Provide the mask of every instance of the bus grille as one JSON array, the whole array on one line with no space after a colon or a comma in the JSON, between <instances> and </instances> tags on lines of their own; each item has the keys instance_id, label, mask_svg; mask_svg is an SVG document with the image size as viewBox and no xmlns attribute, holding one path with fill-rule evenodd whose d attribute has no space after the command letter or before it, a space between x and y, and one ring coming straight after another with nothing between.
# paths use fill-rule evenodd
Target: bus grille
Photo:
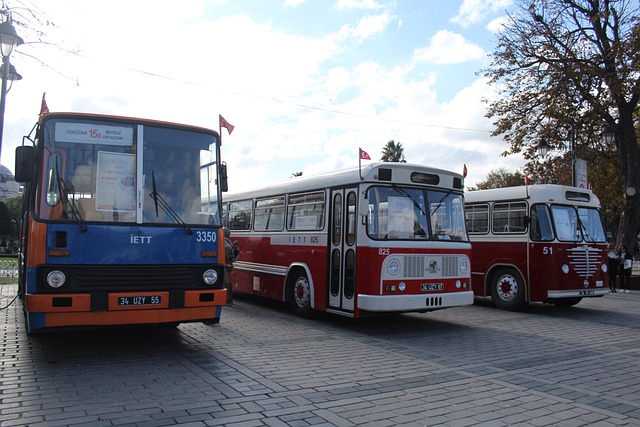
<instances>
[{"instance_id":1,"label":"bus grille","mask_svg":"<svg viewBox=\"0 0 640 427\"><path fill-rule=\"evenodd\" d=\"M600 257L601 250L596 248L587 246L583 246L572 248L567 250L568 254L569 262L580 277L588 278L594 275L597 271L600 265Z\"/></svg>"},{"instance_id":2,"label":"bus grille","mask_svg":"<svg viewBox=\"0 0 640 427\"><path fill-rule=\"evenodd\" d=\"M422 256L404 256L404 277L415 277L419 278L424 277L425 273L425 258Z\"/></svg>"},{"instance_id":3,"label":"bus grille","mask_svg":"<svg viewBox=\"0 0 640 427\"><path fill-rule=\"evenodd\" d=\"M419 278L425 277L425 266L426 256L404 256L404 277L412 278L410 277ZM458 274L458 256L443 256L441 263L441 273L442 277L456 277Z\"/></svg>"},{"instance_id":4,"label":"bus grille","mask_svg":"<svg viewBox=\"0 0 640 427\"><path fill-rule=\"evenodd\" d=\"M75 284L78 289L133 289L178 287L179 288L201 285L202 279L196 280L196 268L192 267L170 266L172 267L152 266L117 266L105 267L96 266L89 268L78 268L75 272Z\"/></svg>"},{"instance_id":5,"label":"bus grille","mask_svg":"<svg viewBox=\"0 0 640 427\"><path fill-rule=\"evenodd\" d=\"M452 277L457 276L458 272L458 257L452 256L444 256L442 260L443 265L442 268L442 277Z\"/></svg>"}]
</instances>

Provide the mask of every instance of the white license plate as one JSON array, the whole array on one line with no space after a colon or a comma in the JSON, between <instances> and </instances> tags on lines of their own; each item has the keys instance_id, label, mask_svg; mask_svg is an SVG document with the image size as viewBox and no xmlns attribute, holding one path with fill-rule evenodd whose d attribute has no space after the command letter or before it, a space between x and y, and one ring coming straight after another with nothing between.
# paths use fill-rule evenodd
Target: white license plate
<instances>
[{"instance_id":1,"label":"white license plate","mask_svg":"<svg viewBox=\"0 0 640 427\"><path fill-rule=\"evenodd\" d=\"M421 286L421 291L426 291L443 290L444 286L443 283L422 283Z\"/></svg>"}]
</instances>

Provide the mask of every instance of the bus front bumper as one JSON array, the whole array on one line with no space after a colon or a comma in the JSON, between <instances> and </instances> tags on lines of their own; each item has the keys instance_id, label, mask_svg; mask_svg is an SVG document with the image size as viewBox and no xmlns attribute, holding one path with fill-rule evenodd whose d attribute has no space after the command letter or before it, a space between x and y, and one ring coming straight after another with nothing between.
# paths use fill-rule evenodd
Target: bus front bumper
<instances>
[{"instance_id":1,"label":"bus front bumper","mask_svg":"<svg viewBox=\"0 0 640 427\"><path fill-rule=\"evenodd\" d=\"M548 299L576 298L589 297L600 297L608 294L610 289L604 288L599 289L584 289L562 290L551 290L547 292Z\"/></svg>"},{"instance_id":2,"label":"bus front bumper","mask_svg":"<svg viewBox=\"0 0 640 427\"><path fill-rule=\"evenodd\" d=\"M363 311L376 312L393 312L426 311L468 305L474 304L474 295L472 291L465 291L461 292L433 294L407 295L370 295L358 294L358 308Z\"/></svg>"}]
</instances>

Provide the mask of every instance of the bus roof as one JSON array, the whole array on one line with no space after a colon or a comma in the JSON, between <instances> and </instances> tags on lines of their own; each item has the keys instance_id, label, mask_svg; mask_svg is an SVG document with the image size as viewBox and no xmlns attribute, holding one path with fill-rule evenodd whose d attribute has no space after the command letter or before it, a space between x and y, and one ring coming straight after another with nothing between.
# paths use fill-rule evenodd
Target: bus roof
<instances>
[{"instance_id":1,"label":"bus roof","mask_svg":"<svg viewBox=\"0 0 640 427\"><path fill-rule=\"evenodd\" d=\"M469 191L465 192L465 203L470 203L519 200L526 199L533 203L541 203L546 202L593 206L599 207L600 203L598 198L591 190L568 186L549 184L544 184L540 185L536 185L509 187L483 190Z\"/></svg>"},{"instance_id":2,"label":"bus roof","mask_svg":"<svg viewBox=\"0 0 640 427\"><path fill-rule=\"evenodd\" d=\"M308 191L323 190L329 187L355 185L362 183L382 183L411 184L411 174L415 172L439 176L439 187L458 189L462 192L463 186L463 177L454 172L417 164L390 162L368 162L361 167L360 173L357 167L321 174L291 178L268 185L245 191L228 193L223 195L223 199L235 199L241 197L267 197L271 195ZM418 183L416 185L426 185Z\"/></svg>"},{"instance_id":3,"label":"bus roof","mask_svg":"<svg viewBox=\"0 0 640 427\"><path fill-rule=\"evenodd\" d=\"M72 112L50 112L43 115L40 119L41 123L48 120L55 119L91 119L127 123L134 122L149 125L164 127L179 127L193 131L211 134L218 136L218 132L212 129L186 124L149 119L132 117L92 113Z\"/></svg>"}]
</instances>

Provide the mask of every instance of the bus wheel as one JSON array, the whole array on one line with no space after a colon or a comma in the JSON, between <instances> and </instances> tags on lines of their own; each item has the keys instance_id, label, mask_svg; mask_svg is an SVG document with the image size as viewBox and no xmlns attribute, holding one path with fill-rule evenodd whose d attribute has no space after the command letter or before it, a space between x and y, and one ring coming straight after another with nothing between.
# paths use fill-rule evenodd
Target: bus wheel
<instances>
[{"instance_id":1,"label":"bus wheel","mask_svg":"<svg viewBox=\"0 0 640 427\"><path fill-rule=\"evenodd\" d=\"M579 303L582 299L581 297L575 297L573 298L560 298L551 300L552 303L557 306L564 307L570 307L575 305Z\"/></svg>"},{"instance_id":2,"label":"bus wheel","mask_svg":"<svg viewBox=\"0 0 640 427\"><path fill-rule=\"evenodd\" d=\"M298 315L304 317L308 317L311 315L312 311L310 300L311 300L310 296L311 290L308 278L305 272L297 269L292 276L294 278L292 286L289 287L290 292L289 301L293 311Z\"/></svg>"},{"instance_id":3,"label":"bus wheel","mask_svg":"<svg viewBox=\"0 0 640 427\"><path fill-rule=\"evenodd\" d=\"M525 291L523 281L519 274L515 270L508 268L503 268L498 270L492 275L491 286L491 296L494 303L498 308L513 311L520 309L525 303Z\"/></svg>"}]
</instances>

